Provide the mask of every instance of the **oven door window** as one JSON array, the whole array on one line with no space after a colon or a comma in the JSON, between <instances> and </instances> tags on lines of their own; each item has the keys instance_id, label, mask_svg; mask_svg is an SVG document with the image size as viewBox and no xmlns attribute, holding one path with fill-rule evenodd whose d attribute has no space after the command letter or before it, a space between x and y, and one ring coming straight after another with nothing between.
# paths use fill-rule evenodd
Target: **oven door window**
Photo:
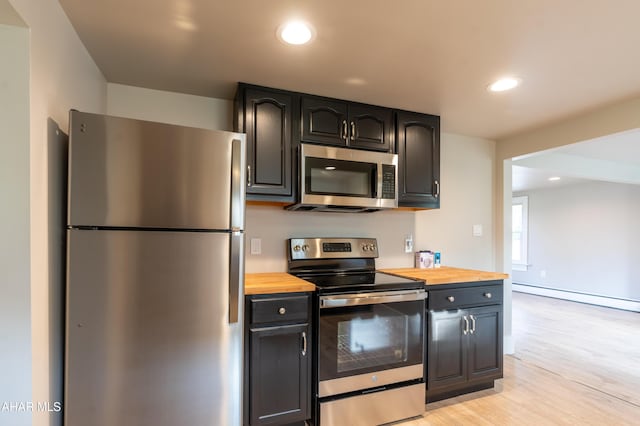
<instances>
[{"instance_id":1,"label":"oven door window","mask_svg":"<svg viewBox=\"0 0 640 426\"><path fill-rule=\"evenodd\" d=\"M319 333L319 380L326 380L423 363L424 301L413 301L324 309L320 310Z\"/></svg>"},{"instance_id":2,"label":"oven door window","mask_svg":"<svg viewBox=\"0 0 640 426\"><path fill-rule=\"evenodd\" d=\"M305 160L305 192L309 194L350 196L354 197L375 198L376 194L375 186L377 173L377 164L373 163L338 160L324 158L308 157Z\"/></svg>"}]
</instances>

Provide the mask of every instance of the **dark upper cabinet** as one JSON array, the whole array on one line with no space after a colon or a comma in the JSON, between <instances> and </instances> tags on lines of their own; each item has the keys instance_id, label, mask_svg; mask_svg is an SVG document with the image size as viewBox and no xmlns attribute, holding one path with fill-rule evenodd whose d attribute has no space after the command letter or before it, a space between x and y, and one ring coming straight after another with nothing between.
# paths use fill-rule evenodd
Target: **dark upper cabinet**
<instances>
[{"instance_id":1,"label":"dark upper cabinet","mask_svg":"<svg viewBox=\"0 0 640 426\"><path fill-rule=\"evenodd\" d=\"M278 201L292 202L294 198L294 181L293 176L296 169L293 161L292 140L296 119L296 109L297 95L287 92L262 88L241 84L239 88L235 106L236 124L236 131L247 133L247 200Z\"/></svg>"},{"instance_id":2,"label":"dark upper cabinet","mask_svg":"<svg viewBox=\"0 0 640 426\"><path fill-rule=\"evenodd\" d=\"M396 111L396 144L399 163L398 186L399 206L408 207L439 208L440 204L440 117L436 116L402 111Z\"/></svg>"},{"instance_id":3,"label":"dark upper cabinet","mask_svg":"<svg viewBox=\"0 0 640 426\"><path fill-rule=\"evenodd\" d=\"M319 143L340 146L346 146L348 135L348 121L347 103L339 101L309 96L303 96L301 103L302 122L301 127L302 132L301 139L304 142Z\"/></svg>"},{"instance_id":4,"label":"dark upper cabinet","mask_svg":"<svg viewBox=\"0 0 640 426\"><path fill-rule=\"evenodd\" d=\"M301 103L301 141L306 142L388 152L393 150L394 129L393 112L390 108L380 107L312 96L303 96Z\"/></svg>"},{"instance_id":5,"label":"dark upper cabinet","mask_svg":"<svg viewBox=\"0 0 640 426\"><path fill-rule=\"evenodd\" d=\"M247 133L247 200L256 201L295 202L297 187L297 146L302 142L398 153L398 202L400 207L429 208L440 208L440 117L370 105L240 83L235 101L235 130Z\"/></svg>"},{"instance_id":6,"label":"dark upper cabinet","mask_svg":"<svg viewBox=\"0 0 640 426\"><path fill-rule=\"evenodd\" d=\"M392 109L360 104L350 104L349 109L349 115L350 137L349 146L359 148L389 152L393 150L394 128Z\"/></svg>"}]
</instances>

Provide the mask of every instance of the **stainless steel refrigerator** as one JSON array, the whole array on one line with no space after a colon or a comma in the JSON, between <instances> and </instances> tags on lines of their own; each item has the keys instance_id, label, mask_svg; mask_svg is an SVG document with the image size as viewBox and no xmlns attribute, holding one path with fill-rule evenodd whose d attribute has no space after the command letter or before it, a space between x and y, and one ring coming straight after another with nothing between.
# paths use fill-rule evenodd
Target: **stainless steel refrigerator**
<instances>
[{"instance_id":1,"label":"stainless steel refrigerator","mask_svg":"<svg viewBox=\"0 0 640 426\"><path fill-rule=\"evenodd\" d=\"M244 280L243 260L245 181L245 135L199 129L71 111L70 119L65 381L64 420L66 426L165 426L186 425L199 426L240 425L242 409L242 347Z\"/></svg>"}]
</instances>

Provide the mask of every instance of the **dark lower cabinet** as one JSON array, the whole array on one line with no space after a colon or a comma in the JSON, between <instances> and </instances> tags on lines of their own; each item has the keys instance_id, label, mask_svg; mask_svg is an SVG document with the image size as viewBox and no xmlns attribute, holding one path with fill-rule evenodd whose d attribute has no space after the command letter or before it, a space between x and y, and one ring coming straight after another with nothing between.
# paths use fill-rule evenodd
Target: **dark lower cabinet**
<instances>
[{"instance_id":1,"label":"dark lower cabinet","mask_svg":"<svg viewBox=\"0 0 640 426\"><path fill-rule=\"evenodd\" d=\"M240 84L236 98L235 107L235 113L236 119L235 130L247 133L247 200L290 202L294 200L295 167L292 142L293 130L297 122L297 95L289 92Z\"/></svg>"},{"instance_id":2,"label":"dark lower cabinet","mask_svg":"<svg viewBox=\"0 0 640 426\"><path fill-rule=\"evenodd\" d=\"M244 425L280 425L302 423L311 417L311 350L310 303L309 294L298 294L247 296L246 307L247 323L245 345L245 394Z\"/></svg>"},{"instance_id":3,"label":"dark lower cabinet","mask_svg":"<svg viewBox=\"0 0 640 426\"><path fill-rule=\"evenodd\" d=\"M435 298L428 312L427 385L427 401L430 402L469 392L492 387L495 380L503 376L503 328L502 285L484 287L470 287L461 289L453 287L449 290L438 290L430 293L429 299ZM443 309L442 299L451 305ZM472 302L484 306L471 307Z\"/></svg>"},{"instance_id":4,"label":"dark lower cabinet","mask_svg":"<svg viewBox=\"0 0 640 426\"><path fill-rule=\"evenodd\" d=\"M396 111L396 149L398 156L398 201L400 207L439 208L440 204L440 117L431 115L402 111Z\"/></svg>"}]
</instances>

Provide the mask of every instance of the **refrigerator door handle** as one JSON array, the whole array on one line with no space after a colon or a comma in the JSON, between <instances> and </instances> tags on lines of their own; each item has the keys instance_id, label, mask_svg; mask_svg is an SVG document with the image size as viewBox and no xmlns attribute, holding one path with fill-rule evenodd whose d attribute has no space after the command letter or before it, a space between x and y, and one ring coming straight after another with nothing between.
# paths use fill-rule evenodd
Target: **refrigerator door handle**
<instances>
[{"instance_id":1,"label":"refrigerator door handle","mask_svg":"<svg viewBox=\"0 0 640 426\"><path fill-rule=\"evenodd\" d=\"M239 303L241 302L244 285L244 277L243 264L242 260L244 251L243 246L244 235L240 232L235 231L230 234L230 258L229 281L229 323L237 323L239 320Z\"/></svg>"},{"instance_id":2,"label":"refrigerator door handle","mask_svg":"<svg viewBox=\"0 0 640 426\"><path fill-rule=\"evenodd\" d=\"M241 303L244 286L244 250L243 245L244 237L243 233L245 218L245 206L246 176L244 172L246 161L246 143L244 137L232 139L231 178L231 207L230 218L231 222L230 249L229 292L229 323L237 323L239 320L239 303Z\"/></svg>"},{"instance_id":3,"label":"refrigerator door handle","mask_svg":"<svg viewBox=\"0 0 640 426\"><path fill-rule=\"evenodd\" d=\"M244 173L246 161L246 147L244 139L232 139L231 178L231 224L230 228L233 230L244 230L245 214L246 175Z\"/></svg>"}]
</instances>

